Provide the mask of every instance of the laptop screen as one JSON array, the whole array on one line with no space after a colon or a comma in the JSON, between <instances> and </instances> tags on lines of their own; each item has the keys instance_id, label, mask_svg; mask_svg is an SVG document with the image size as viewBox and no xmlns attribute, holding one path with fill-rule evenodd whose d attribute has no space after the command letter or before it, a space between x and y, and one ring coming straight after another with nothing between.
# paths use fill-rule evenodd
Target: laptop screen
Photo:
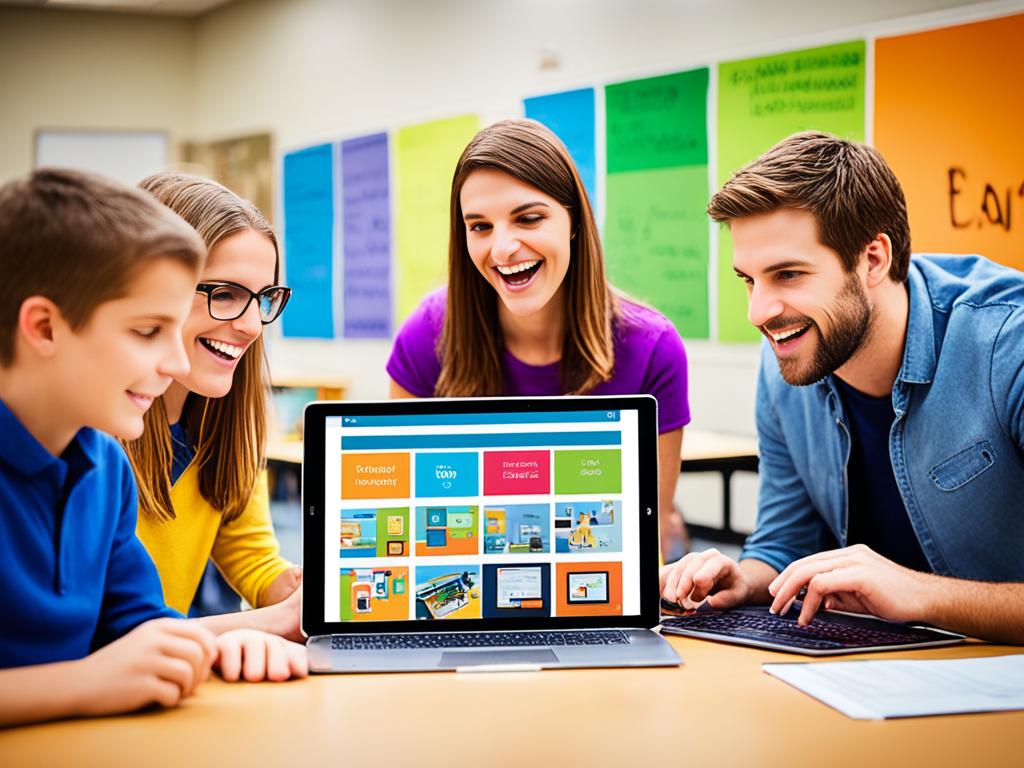
<instances>
[{"instance_id":1,"label":"laptop screen","mask_svg":"<svg viewBox=\"0 0 1024 768\"><path fill-rule=\"evenodd\" d=\"M588 624L620 625L622 619L641 615L641 536L653 523L641 526L641 505L652 504L641 489L641 411L654 412L650 398L560 398L531 400L418 401L420 408L403 403L335 405L341 412L320 411L322 428L320 489L309 496L322 499L319 529L322 533L322 611L315 624L345 625L407 622L420 632L434 624L449 629L546 624L543 620L588 619ZM310 569L307 562L306 599L310 595ZM304 624L312 607L305 605ZM445 404L438 412L429 405Z\"/></svg>"}]
</instances>

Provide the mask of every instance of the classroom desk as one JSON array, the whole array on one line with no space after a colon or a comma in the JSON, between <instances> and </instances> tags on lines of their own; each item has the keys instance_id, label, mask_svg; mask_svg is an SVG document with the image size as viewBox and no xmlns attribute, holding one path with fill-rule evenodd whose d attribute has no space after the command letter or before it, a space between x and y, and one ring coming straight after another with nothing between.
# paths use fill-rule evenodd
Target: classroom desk
<instances>
[{"instance_id":1,"label":"classroom desk","mask_svg":"<svg viewBox=\"0 0 1024 768\"><path fill-rule=\"evenodd\" d=\"M717 528L686 523L690 534L701 538L741 545L747 536L743 533L734 531L731 524L732 508L730 477L734 471L758 472L758 444L756 438L730 435L686 428L684 432L681 454L681 472L717 472L721 474L723 489L722 528Z\"/></svg>"},{"instance_id":2,"label":"classroom desk","mask_svg":"<svg viewBox=\"0 0 1024 768\"><path fill-rule=\"evenodd\" d=\"M188 766L384 766L606 766L780 766L827 765L833 768L879 766L1020 766L1024 712L964 715L885 721L854 721L760 671L762 661L800 661L803 657L682 638L669 638L686 663L680 668L629 670L576 670L511 673L450 673L322 676L281 684L227 684L215 679L177 710L47 724L0 731L0 762L5 766ZM1022 648L975 644L903 653L872 654L870 658L954 658L1024 652Z\"/></svg>"}]
</instances>

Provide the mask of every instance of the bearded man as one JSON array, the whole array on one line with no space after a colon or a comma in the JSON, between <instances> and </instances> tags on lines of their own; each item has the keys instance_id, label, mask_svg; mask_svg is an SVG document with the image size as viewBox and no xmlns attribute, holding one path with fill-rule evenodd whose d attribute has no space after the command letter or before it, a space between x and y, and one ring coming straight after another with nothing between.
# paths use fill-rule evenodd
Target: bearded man
<instances>
[{"instance_id":1,"label":"bearded man","mask_svg":"<svg viewBox=\"0 0 1024 768\"><path fill-rule=\"evenodd\" d=\"M919 621L984 638L1024 644L1024 274L977 256L911 255L905 199L895 175L875 149L821 133L793 134L737 173L710 200L709 215L732 230L735 273L747 284L750 322L764 334L756 404L761 480L757 524L737 562L713 550L691 554L661 571L662 594L667 600L726 608L746 602L771 603L772 612L784 612L805 589L799 623L808 624L819 607L873 614L893 621Z\"/></svg>"}]
</instances>

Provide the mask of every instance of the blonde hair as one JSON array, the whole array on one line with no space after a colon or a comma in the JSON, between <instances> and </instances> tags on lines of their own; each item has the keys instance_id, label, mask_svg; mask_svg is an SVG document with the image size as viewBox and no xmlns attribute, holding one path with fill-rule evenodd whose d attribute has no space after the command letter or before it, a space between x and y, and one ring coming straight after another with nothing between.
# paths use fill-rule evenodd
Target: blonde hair
<instances>
[{"instance_id":1,"label":"blonde hair","mask_svg":"<svg viewBox=\"0 0 1024 768\"><path fill-rule=\"evenodd\" d=\"M259 476L265 466L267 392L269 387L269 373L261 335L249 347L240 360L229 392L222 398L206 398L190 392L185 400L191 407L184 411L188 434L196 436L197 445L194 461L198 468L199 489L202 496L229 522L241 515L252 496ZM183 174L161 173L146 178L139 185L182 217L197 231L210 251L223 239L240 231L253 230L267 237L273 245L276 256L274 283L278 280L280 259L277 239L273 229L256 207L213 180ZM158 520L167 520L175 517L170 497L171 487L172 449L166 407L161 396L146 413L144 435L125 446L138 482L140 513Z\"/></svg>"},{"instance_id":2,"label":"blonde hair","mask_svg":"<svg viewBox=\"0 0 1024 768\"><path fill-rule=\"evenodd\" d=\"M584 394L611 378L614 366L613 320L618 312L618 300L607 282L599 235L583 182L566 148L552 132L537 121L522 119L500 121L478 132L461 155L454 174L450 206L449 279L445 319L437 350L442 365L434 393L439 396L492 396L504 393L500 351L504 343L498 319L497 294L473 265L469 255L460 197L463 184L472 172L484 168L498 170L551 196L570 212L571 223L570 263L564 280L567 323L560 366L559 377L566 394Z\"/></svg>"}]
</instances>

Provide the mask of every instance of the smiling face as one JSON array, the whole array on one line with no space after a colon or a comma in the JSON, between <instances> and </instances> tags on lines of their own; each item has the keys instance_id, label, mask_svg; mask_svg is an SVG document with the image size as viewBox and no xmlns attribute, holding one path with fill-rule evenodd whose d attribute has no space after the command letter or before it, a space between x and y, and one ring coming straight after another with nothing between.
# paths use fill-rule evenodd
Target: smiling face
<instances>
[{"instance_id":1,"label":"smiling face","mask_svg":"<svg viewBox=\"0 0 1024 768\"><path fill-rule=\"evenodd\" d=\"M188 311L195 279L195 273L173 260L164 258L144 267L130 283L124 296L98 305L84 325L74 332L62 317L55 320L54 335L59 351L55 358L61 405L70 423L92 427L126 440L136 439L143 431L143 415L174 379L187 375L188 361L181 344L181 328Z\"/></svg>"},{"instance_id":2,"label":"smiling face","mask_svg":"<svg viewBox=\"0 0 1024 768\"><path fill-rule=\"evenodd\" d=\"M570 264L571 218L568 211L553 198L505 173L491 169L479 169L469 174L460 192L460 202L466 229L466 239L469 255L475 266L497 293L506 311L515 317L528 317L548 307L560 290Z\"/></svg>"},{"instance_id":3,"label":"smiling face","mask_svg":"<svg viewBox=\"0 0 1024 768\"><path fill-rule=\"evenodd\" d=\"M837 253L819 242L817 224L813 214L803 210L781 209L773 212L742 217L732 221L730 227L734 245L733 268L747 284L749 305L748 318L769 340L777 357L783 377L789 384L800 386L811 384L840 368L862 347L871 327L873 309L863 284L864 259L855 272L845 272Z\"/></svg>"},{"instance_id":4,"label":"smiling face","mask_svg":"<svg viewBox=\"0 0 1024 768\"><path fill-rule=\"evenodd\" d=\"M207 295L196 291L190 313L183 329L184 346L191 364L191 371L185 376L176 378L177 383L189 391L211 398L221 398L230 391L234 372L243 354L261 334L263 329L256 300L252 301L241 316L233 320L215 320L209 313ZM204 283L232 282L246 287L255 293L274 283L276 252L270 240L255 230L245 229L223 238L211 250L200 280Z\"/></svg>"}]
</instances>

